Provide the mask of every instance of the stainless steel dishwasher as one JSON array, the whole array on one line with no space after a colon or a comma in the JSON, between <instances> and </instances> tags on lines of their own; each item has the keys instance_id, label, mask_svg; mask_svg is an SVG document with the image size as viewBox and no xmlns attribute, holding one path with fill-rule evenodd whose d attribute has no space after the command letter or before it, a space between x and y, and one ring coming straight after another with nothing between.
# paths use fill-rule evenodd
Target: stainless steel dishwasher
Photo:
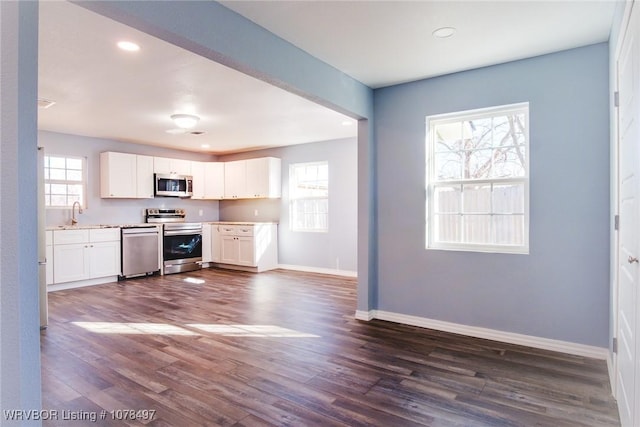
<instances>
[{"instance_id":1,"label":"stainless steel dishwasher","mask_svg":"<svg viewBox=\"0 0 640 427\"><path fill-rule=\"evenodd\" d=\"M122 273L121 278L152 274L160 270L159 251L159 231L157 226L144 226L130 226L122 228L121 250L122 266Z\"/></svg>"}]
</instances>

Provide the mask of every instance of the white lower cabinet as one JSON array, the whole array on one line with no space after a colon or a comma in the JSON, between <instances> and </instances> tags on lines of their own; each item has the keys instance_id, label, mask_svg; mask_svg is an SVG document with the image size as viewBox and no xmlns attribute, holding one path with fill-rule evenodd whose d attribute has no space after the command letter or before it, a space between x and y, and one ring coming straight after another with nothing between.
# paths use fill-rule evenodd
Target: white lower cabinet
<instances>
[{"instance_id":1,"label":"white lower cabinet","mask_svg":"<svg viewBox=\"0 0 640 427\"><path fill-rule=\"evenodd\" d=\"M219 235L220 261L213 261L223 264L233 266L249 267L258 272L277 268L277 225L269 223L258 223L254 224L240 225L221 224L217 225ZM216 245L212 242L212 253Z\"/></svg>"},{"instance_id":2,"label":"white lower cabinet","mask_svg":"<svg viewBox=\"0 0 640 427\"><path fill-rule=\"evenodd\" d=\"M90 242L89 263L89 278L94 278L119 275L121 271L120 266L120 241L98 242Z\"/></svg>"},{"instance_id":3,"label":"white lower cabinet","mask_svg":"<svg viewBox=\"0 0 640 427\"><path fill-rule=\"evenodd\" d=\"M221 235L221 262L229 264L238 264L239 258L239 244L236 236L232 235Z\"/></svg>"},{"instance_id":4,"label":"white lower cabinet","mask_svg":"<svg viewBox=\"0 0 640 427\"><path fill-rule=\"evenodd\" d=\"M220 227L218 224L202 223L202 259L203 263L221 263L221 244Z\"/></svg>"},{"instance_id":5,"label":"white lower cabinet","mask_svg":"<svg viewBox=\"0 0 640 427\"><path fill-rule=\"evenodd\" d=\"M211 251L211 261L217 263L221 263L221 240L220 225L216 224L211 224L210 228L211 232L211 239L210 243Z\"/></svg>"},{"instance_id":6,"label":"white lower cabinet","mask_svg":"<svg viewBox=\"0 0 640 427\"><path fill-rule=\"evenodd\" d=\"M100 229L53 230L53 284L64 283L120 275L120 228L107 228Z\"/></svg>"},{"instance_id":7,"label":"white lower cabinet","mask_svg":"<svg viewBox=\"0 0 640 427\"><path fill-rule=\"evenodd\" d=\"M213 225L204 223L202 225L202 263L208 263L212 262L212 247L211 238L212 238L211 234Z\"/></svg>"},{"instance_id":8,"label":"white lower cabinet","mask_svg":"<svg viewBox=\"0 0 640 427\"><path fill-rule=\"evenodd\" d=\"M89 278L88 270L87 243L73 244L54 245L53 249L54 253L54 284L82 280Z\"/></svg>"}]
</instances>

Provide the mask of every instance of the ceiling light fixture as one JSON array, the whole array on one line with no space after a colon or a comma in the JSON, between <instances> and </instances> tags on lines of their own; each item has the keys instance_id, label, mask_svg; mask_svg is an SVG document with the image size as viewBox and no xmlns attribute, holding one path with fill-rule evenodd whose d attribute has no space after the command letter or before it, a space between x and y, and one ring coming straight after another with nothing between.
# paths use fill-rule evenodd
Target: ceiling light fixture
<instances>
[{"instance_id":1,"label":"ceiling light fixture","mask_svg":"<svg viewBox=\"0 0 640 427\"><path fill-rule=\"evenodd\" d=\"M52 106L57 103L55 101L43 98L38 98L37 100L37 104L38 108L45 109L46 109Z\"/></svg>"},{"instance_id":2,"label":"ceiling light fixture","mask_svg":"<svg viewBox=\"0 0 640 427\"><path fill-rule=\"evenodd\" d=\"M121 41L117 43L117 46L122 50L130 52L135 52L140 50L140 46L137 44L133 42L127 41Z\"/></svg>"},{"instance_id":3,"label":"ceiling light fixture","mask_svg":"<svg viewBox=\"0 0 640 427\"><path fill-rule=\"evenodd\" d=\"M452 36L456 33L456 28L452 27L442 27L433 31L432 34L435 38L443 39L444 38L448 38Z\"/></svg>"},{"instance_id":4,"label":"ceiling light fixture","mask_svg":"<svg viewBox=\"0 0 640 427\"><path fill-rule=\"evenodd\" d=\"M351 121L346 120L342 122L342 125L345 126L350 126L354 123Z\"/></svg>"},{"instance_id":5,"label":"ceiling light fixture","mask_svg":"<svg viewBox=\"0 0 640 427\"><path fill-rule=\"evenodd\" d=\"M176 126L182 129L190 129L196 126L200 119L198 116L187 114L175 114L170 116Z\"/></svg>"}]
</instances>

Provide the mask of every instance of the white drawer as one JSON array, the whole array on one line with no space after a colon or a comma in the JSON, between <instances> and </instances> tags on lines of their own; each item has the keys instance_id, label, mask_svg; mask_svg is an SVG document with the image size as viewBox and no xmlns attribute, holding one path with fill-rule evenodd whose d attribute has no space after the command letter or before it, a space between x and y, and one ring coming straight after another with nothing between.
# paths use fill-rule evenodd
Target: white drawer
<instances>
[{"instance_id":1,"label":"white drawer","mask_svg":"<svg viewBox=\"0 0 640 427\"><path fill-rule=\"evenodd\" d=\"M89 229L78 229L76 230L53 230L53 242L55 245L64 244L70 244L85 243L89 241Z\"/></svg>"},{"instance_id":2,"label":"white drawer","mask_svg":"<svg viewBox=\"0 0 640 427\"><path fill-rule=\"evenodd\" d=\"M89 229L89 238L90 242L120 241L120 228L104 228L100 229Z\"/></svg>"},{"instance_id":3,"label":"white drawer","mask_svg":"<svg viewBox=\"0 0 640 427\"><path fill-rule=\"evenodd\" d=\"M236 235L239 236L253 236L254 234L254 226L248 225L250 226L246 226L245 225L241 226L236 226Z\"/></svg>"},{"instance_id":4,"label":"white drawer","mask_svg":"<svg viewBox=\"0 0 640 427\"><path fill-rule=\"evenodd\" d=\"M223 224L219 225L219 231L221 235L236 235L236 226L230 225L226 225Z\"/></svg>"}]
</instances>

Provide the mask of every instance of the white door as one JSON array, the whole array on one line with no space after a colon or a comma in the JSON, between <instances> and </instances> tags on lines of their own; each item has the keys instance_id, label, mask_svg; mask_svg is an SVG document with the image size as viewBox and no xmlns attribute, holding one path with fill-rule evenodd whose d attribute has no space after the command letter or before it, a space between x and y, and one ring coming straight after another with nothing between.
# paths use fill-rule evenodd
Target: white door
<instances>
[{"instance_id":1,"label":"white door","mask_svg":"<svg viewBox=\"0 0 640 427\"><path fill-rule=\"evenodd\" d=\"M85 280L89 278L89 264L88 243L82 243L78 244L70 244L54 245L54 283L63 283L73 281Z\"/></svg>"},{"instance_id":2,"label":"white door","mask_svg":"<svg viewBox=\"0 0 640 427\"><path fill-rule=\"evenodd\" d=\"M238 238L234 236L230 235L221 235L221 262L229 264L237 264L239 256L239 245Z\"/></svg>"},{"instance_id":3,"label":"white door","mask_svg":"<svg viewBox=\"0 0 640 427\"><path fill-rule=\"evenodd\" d=\"M154 198L154 181L153 176L154 158L149 156L136 155L136 185L137 189L136 194L136 198Z\"/></svg>"},{"instance_id":4,"label":"white door","mask_svg":"<svg viewBox=\"0 0 640 427\"><path fill-rule=\"evenodd\" d=\"M204 174L205 163L203 162L191 161L191 175L193 179L192 186L192 194L191 199L205 199L205 172Z\"/></svg>"},{"instance_id":5,"label":"white door","mask_svg":"<svg viewBox=\"0 0 640 427\"><path fill-rule=\"evenodd\" d=\"M637 378L640 373L637 348L640 343L636 336L638 329L638 315L637 311L638 295L639 252L638 237L638 183L640 123L638 119L640 94L638 60L638 10L634 7L618 60L618 83L620 99L618 117L619 172L618 177L620 222L618 252L618 295L617 332L618 344L616 393L622 426L627 427L635 426L640 417L636 410L639 393L637 389Z\"/></svg>"},{"instance_id":6,"label":"white door","mask_svg":"<svg viewBox=\"0 0 640 427\"><path fill-rule=\"evenodd\" d=\"M244 160L237 161L225 162L224 169L224 178L225 198L246 198L246 161Z\"/></svg>"},{"instance_id":7,"label":"white door","mask_svg":"<svg viewBox=\"0 0 640 427\"><path fill-rule=\"evenodd\" d=\"M223 199L225 190L225 166L223 162L209 162L205 164L205 199Z\"/></svg>"},{"instance_id":8,"label":"white door","mask_svg":"<svg viewBox=\"0 0 640 427\"><path fill-rule=\"evenodd\" d=\"M95 278L111 276L120 274L120 242L111 241L109 242L103 242L89 243L90 251L88 252L89 262L89 270L90 278Z\"/></svg>"},{"instance_id":9,"label":"white door","mask_svg":"<svg viewBox=\"0 0 640 427\"><path fill-rule=\"evenodd\" d=\"M254 239L251 235L251 237L237 237L238 241L238 264L248 266L256 266L255 260Z\"/></svg>"},{"instance_id":10,"label":"white door","mask_svg":"<svg viewBox=\"0 0 640 427\"><path fill-rule=\"evenodd\" d=\"M209 263L213 261L212 256L212 229L216 226L202 223L202 263Z\"/></svg>"}]
</instances>

